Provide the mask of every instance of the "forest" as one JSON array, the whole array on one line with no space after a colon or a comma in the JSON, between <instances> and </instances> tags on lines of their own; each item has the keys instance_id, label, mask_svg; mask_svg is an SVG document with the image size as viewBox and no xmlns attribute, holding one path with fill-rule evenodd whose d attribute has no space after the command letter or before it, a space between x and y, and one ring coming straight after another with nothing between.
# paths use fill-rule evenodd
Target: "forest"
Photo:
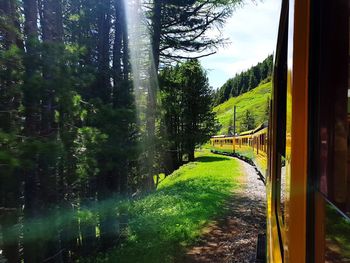
<instances>
[{"instance_id":1,"label":"forest","mask_svg":"<svg viewBox=\"0 0 350 263\"><path fill-rule=\"evenodd\" d=\"M159 181L159 174L168 174L185 162L193 160L195 148L209 139L220 128L212 112L213 92L209 86L205 71L201 66L198 59L215 53L216 48L225 43L225 38L210 38L206 33L210 30L222 27L237 5L242 3L238 0L156 0L144 1L98 0L0 0L0 170L0 261L5 258L7 262L73 262L85 257L90 257L121 245L127 234L128 212L117 204L122 200L131 200L154 191Z\"/></svg>"},{"instance_id":2,"label":"forest","mask_svg":"<svg viewBox=\"0 0 350 263\"><path fill-rule=\"evenodd\" d=\"M273 56L269 55L266 59L254 66L253 66L247 70L235 75L234 77L227 80L225 84L216 91L214 101L216 106L226 101L232 97L236 97L251 90L255 88L262 82L270 82L273 68Z\"/></svg>"}]
</instances>

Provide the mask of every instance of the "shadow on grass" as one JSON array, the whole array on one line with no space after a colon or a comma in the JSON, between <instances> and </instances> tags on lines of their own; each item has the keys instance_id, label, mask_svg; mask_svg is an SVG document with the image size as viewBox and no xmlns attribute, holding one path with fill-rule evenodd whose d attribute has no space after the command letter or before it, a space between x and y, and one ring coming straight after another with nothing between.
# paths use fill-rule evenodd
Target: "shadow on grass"
<instances>
[{"instance_id":1,"label":"shadow on grass","mask_svg":"<svg viewBox=\"0 0 350 263\"><path fill-rule=\"evenodd\" d=\"M211 156L201 156L203 157L198 157L194 160L197 162L204 162L202 163L211 162L226 161L230 158L226 157L223 157Z\"/></svg>"},{"instance_id":2,"label":"shadow on grass","mask_svg":"<svg viewBox=\"0 0 350 263\"><path fill-rule=\"evenodd\" d=\"M212 223L205 234L201 236L200 241L189 247L185 254L179 254L175 261L177 263L193 263L216 262L255 262L255 249L257 234L265 232L266 225L265 222L265 201L251 197L249 194L235 193L222 207L224 216L218 216Z\"/></svg>"},{"instance_id":3,"label":"shadow on grass","mask_svg":"<svg viewBox=\"0 0 350 263\"><path fill-rule=\"evenodd\" d=\"M130 237L123 247L110 256L105 262L114 262L113 259L118 258L118 262L147 262L154 263L175 262L178 255L185 254L185 250L186 246L196 241L200 234L202 228L211 220L224 212L222 208L231 195L229 190L233 185L225 184L225 180L214 180L210 178L201 178L201 180L196 180L192 179L184 181L177 182L170 187L166 187L147 197L135 203L130 210L129 233Z\"/></svg>"},{"instance_id":4,"label":"shadow on grass","mask_svg":"<svg viewBox=\"0 0 350 263\"><path fill-rule=\"evenodd\" d=\"M116 262L117 258L119 263L168 263L177 262L179 255L184 255L188 246L198 241L202 230L208 223L227 211L223 208L232 195L232 190L239 186L233 179L234 171L239 172L239 165L228 157L208 155L210 156L200 156L195 160L199 163L185 166L171 176L159 187L157 191L145 196L140 197L131 202L128 208L128 217L127 238L119 248L103 255L93 262Z\"/></svg>"}]
</instances>

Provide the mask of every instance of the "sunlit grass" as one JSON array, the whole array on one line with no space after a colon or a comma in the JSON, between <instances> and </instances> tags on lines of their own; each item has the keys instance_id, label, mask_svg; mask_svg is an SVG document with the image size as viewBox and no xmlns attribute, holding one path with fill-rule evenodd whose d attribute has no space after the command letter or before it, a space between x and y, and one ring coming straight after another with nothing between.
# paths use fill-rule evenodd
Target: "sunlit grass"
<instances>
[{"instance_id":1,"label":"sunlit grass","mask_svg":"<svg viewBox=\"0 0 350 263\"><path fill-rule=\"evenodd\" d=\"M243 119L246 112L248 110L252 112L255 118L255 121L257 125L261 124L263 122L267 104L267 100L270 96L272 84L270 82L263 84L252 90L237 97L231 98L227 101L215 107L213 111L217 113L217 117L222 127L218 134L227 134L231 122L233 122L234 109L234 105L238 106L237 107L236 114L236 123L237 131L240 132L240 124Z\"/></svg>"},{"instance_id":2,"label":"sunlit grass","mask_svg":"<svg viewBox=\"0 0 350 263\"><path fill-rule=\"evenodd\" d=\"M187 246L195 242L201 234L203 228L223 211L222 207L224 202L230 197L232 191L236 186L234 178L241 173L239 163L234 159L227 157L214 155L206 151L197 154L195 162L185 165L161 182L156 192L134 202L129 206L129 215L130 219L128 230L129 235L122 247L110 253L100 257L98 261L105 262L172 262L182 253Z\"/></svg>"}]
</instances>

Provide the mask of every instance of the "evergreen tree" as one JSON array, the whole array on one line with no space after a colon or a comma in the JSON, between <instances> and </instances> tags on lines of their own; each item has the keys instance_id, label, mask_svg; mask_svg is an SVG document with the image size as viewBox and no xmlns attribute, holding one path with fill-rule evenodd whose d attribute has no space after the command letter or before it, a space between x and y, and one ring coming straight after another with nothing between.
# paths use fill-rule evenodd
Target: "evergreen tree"
<instances>
[{"instance_id":1,"label":"evergreen tree","mask_svg":"<svg viewBox=\"0 0 350 263\"><path fill-rule=\"evenodd\" d=\"M150 84L147 93L147 124L146 122L147 138L148 178L146 179L147 189L153 189L153 175L156 174L154 167L156 151L155 150L156 113L157 105L156 100L158 77L158 69L161 62L165 64L190 58L197 58L214 54L217 47L225 40L221 38L209 38L206 33L208 30L222 25L232 12L233 8L242 1L238 0L217 0L199 1L195 0L187 1L161 0L154 0L146 3L146 8L151 10L148 14L151 37L151 60L149 73L150 79ZM200 53L194 56L190 53Z\"/></svg>"},{"instance_id":2,"label":"evergreen tree","mask_svg":"<svg viewBox=\"0 0 350 263\"><path fill-rule=\"evenodd\" d=\"M263 120L264 122L269 120L270 114L270 98L268 97L266 101L266 104L264 114L264 118Z\"/></svg>"},{"instance_id":3,"label":"evergreen tree","mask_svg":"<svg viewBox=\"0 0 350 263\"><path fill-rule=\"evenodd\" d=\"M245 113L243 120L241 122L241 132L242 132L254 129L256 125L255 123L255 119L253 114L248 110Z\"/></svg>"},{"instance_id":4,"label":"evergreen tree","mask_svg":"<svg viewBox=\"0 0 350 263\"><path fill-rule=\"evenodd\" d=\"M2 248L3 254L8 260L8 262L19 262L20 257L19 248L20 233L18 227L20 215L20 205L21 207L20 195L21 177L19 171L20 153L18 136L20 132L21 125L20 118L21 92L20 88L23 75L23 62L21 56L23 49L23 44L20 33L19 12L19 8L16 2L8 0L3 0L0 4L0 105L0 165L1 169L0 174L0 234L4 244Z\"/></svg>"},{"instance_id":5,"label":"evergreen tree","mask_svg":"<svg viewBox=\"0 0 350 263\"><path fill-rule=\"evenodd\" d=\"M232 0L189 1L155 0L149 4L148 14L151 36L151 53L146 46L148 60L139 62L146 65L148 72L131 72L129 49L130 32L126 22L126 7L133 5L138 1L106 0L93 1L89 0L1 0L0 5L0 203L1 249L8 262L72 262L118 245L123 239L126 216L116 212L114 199L127 198L134 192L152 189L153 177L160 154L156 147L159 140L155 135L162 134L162 148L170 150L175 161L169 172L183 163L185 153L192 159L195 146L205 141L216 132L216 123L210 109L213 96L203 70L197 61L192 60L180 65L164 74L165 84L161 92L164 105L157 105L158 69L166 62L184 58L171 51L185 51L187 57L198 51L203 55L209 55L222 40L205 38L205 33L215 26L222 25L238 1ZM148 106L147 114L137 116L134 95L141 92L148 95L147 101L138 102L142 106ZM225 96L230 96L231 82L225 91ZM138 77L143 80L133 86L132 82ZM140 162L150 164L146 172ZM161 131L161 122L165 123L166 131ZM162 119L158 121L158 112L162 112ZM141 143L146 142L144 148L140 148Z\"/></svg>"},{"instance_id":6,"label":"evergreen tree","mask_svg":"<svg viewBox=\"0 0 350 263\"><path fill-rule=\"evenodd\" d=\"M215 119L215 113L213 113L211 109L212 99L211 92L206 74L198 61L199 60L190 60L181 67L181 73L183 77L184 101L184 106L185 110L184 121L185 132L186 136L184 142L185 151L188 155L189 161L194 161L194 155L195 147L206 142L214 134L218 131L218 124Z\"/></svg>"},{"instance_id":7,"label":"evergreen tree","mask_svg":"<svg viewBox=\"0 0 350 263\"><path fill-rule=\"evenodd\" d=\"M214 114L211 110L212 98L212 92L209 86L207 77L205 72L198 61L194 59L186 62L177 66L173 69L167 69L163 71L161 75L162 79L161 86L164 109L163 118L166 128L169 150L172 154L172 159L175 169L178 164L183 162L182 156L186 153L189 161L193 161L195 148L197 146L204 143L213 135L218 131L219 126Z\"/></svg>"}]
</instances>

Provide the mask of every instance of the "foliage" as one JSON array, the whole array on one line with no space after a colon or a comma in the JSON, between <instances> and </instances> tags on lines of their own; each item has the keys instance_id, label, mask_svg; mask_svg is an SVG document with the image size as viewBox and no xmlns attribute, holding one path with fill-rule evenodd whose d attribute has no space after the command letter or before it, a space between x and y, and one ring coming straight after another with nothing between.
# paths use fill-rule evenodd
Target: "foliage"
<instances>
[{"instance_id":1,"label":"foliage","mask_svg":"<svg viewBox=\"0 0 350 263\"><path fill-rule=\"evenodd\" d=\"M153 178L157 160L152 156L158 143L167 148L171 141L168 137L156 138L155 131L161 121L156 112L168 112L167 118L172 118L174 112L167 108L158 107L156 89L160 50L167 52L171 50L205 52L219 43L216 39L206 39L204 32L223 23L237 0L175 1L156 0L149 3L150 39L140 42L142 51L135 52L147 60L133 61L133 70L144 63L148 69L131 72L131 49L136 47L130 41L133 31L138 31L137 24L126 25L126 8L143 12L137 1L71 0L63 1L15 0L2 0L0 4L0 183L0 233L2 255L10 262L42 262L46 261L69 262L121 244L124 224L120 218L121 211L110 208L121 199L152 188L147 186L146 178ZM183 116L184 132L181 137L192 141L182 141L186 155L193 155L194 147L207 139L215 130L214 114L210 110L211 96L205 75L197 61L191 61L179 67L180 78L175 80L181 84L181 100L176 100L179 105L172 104ZM194 73L196 83L185 75ZM139 116L134 101L141 104ZM198 38L193 37L199 32L203 33ZM176 19L175 24L169 25L172 19ZM162 159L161 150L156 157ZM156 49L153 58L149 54ZM140 92L144 95L134 99Z\"/></svg>"},{"instance_id":2,"label":"foliage","mask_svg":"<svg viewBox=\"0 0 350 263\"><path fill-rule=\"evenodd\" d=\"M241 122L241 132L251 130L255 128L256 126L254 115L248 110L245 113L243 120Z\"/></svg>"},{"instance_id":3,"label":"foliage","mask_svg":"<svg viewBox=\"0 0 350 263\"><path fill-rule=\"evenodd\" d=\"M229 100L213 108L213 110L216 114L219 121L222 126L221 130L218 132L221 134L226 134L232 129L233 123L233 113L234 105L238 106L237 107L236 120L236 129L238 133L244 131L241 128L241 123L247 110L248 110L253 114L255 119L255 123L258 125L268 120L268 117L266 113L266 109L267 99L270 97L272 85L270 82L260 85L256 88L237 97L230 98Z\"/></svg>"},{"instance_id":4,"label":"foliage","mask_svg":"<svg viewBox=\"0 0 350 263\"><path fill-rule=\"evenodd\" d=\"M241 0L193 0L189 1L167 0L155 0L151 1L146 1L146 10L153 10L147 13L149 18L152 21L148 24L153 26L150 30L153 34L153 52L159 56L161 61L166 64L170 62L193 58L197 58L215 53L215 49L225 44L226 40L221 35L213 37L206 33L211 30L221 28L237 6L243 3ZM157 20L162 26L158 28L155 24ZM159 57L154 59L158 61Z\"/></svg>"},{"instance_id":5,"label":"foliage","mask_svg":"<svg viewBox=\"0 0 350 263\"><path fill-rule=\"evenodd\" d=\"M74 156L77 160L76 167L76 172L79 177L84 180L88 180L89 177L92 177L97 175L99 171L98 164L96 160L96 156L100 149L101 145L107 140L108 136L97 129L92 127L85 127L87 126L77 129L77 134L74 143Z\"/></svg>"},{"instance_id":6,"label":"foliage","mask_svg":"<svg viewBox=\"0 0 350 263\"><path fill-rule=\"evenodd\" d=\"M212 100L212 92L209 86L206 74L197 60L190 60L172 68L168 68L162 71L160 76L161 100L163 106L162 113L162 123L164 123L162 132L164 151L170 153L171 161L175 170L183 161L183 155L187 155L189 160L193 160L194 148L204 143L213 135L218 131L219 127L215 115L211 110Z\"/></svg>"}]
</instances>

